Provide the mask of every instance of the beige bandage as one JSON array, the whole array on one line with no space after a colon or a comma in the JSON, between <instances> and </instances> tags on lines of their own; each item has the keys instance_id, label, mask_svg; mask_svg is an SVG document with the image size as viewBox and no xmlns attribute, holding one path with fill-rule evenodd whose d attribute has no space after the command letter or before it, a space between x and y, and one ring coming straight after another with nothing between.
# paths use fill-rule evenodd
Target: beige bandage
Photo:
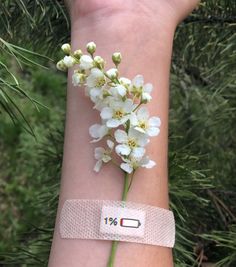
<instances>
[{"instance_id":1,"label":"beige bandage","mask_svg":"<svg viewBox=\"0 0 236 267\"><path fill-rule=\"evenodd\" d=\"M173 247L175 240L175 223L173 213L168 210L153 206L127 201L100 200L82 199L74 199L70 200L66 200L61 211L60 220L60 234L62 238L73 239L89 239L112 240L141 243L169 247Z\"/></svg>"}]
</instances>

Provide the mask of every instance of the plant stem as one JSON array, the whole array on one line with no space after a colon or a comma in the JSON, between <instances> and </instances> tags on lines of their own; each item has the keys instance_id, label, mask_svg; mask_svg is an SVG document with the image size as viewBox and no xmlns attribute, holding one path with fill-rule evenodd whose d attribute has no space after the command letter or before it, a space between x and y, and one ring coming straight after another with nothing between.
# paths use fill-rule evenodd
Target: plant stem
<instances>
[{"instance_id":1,"label":"plant stem","mask_svg":"<svg viewBox=\"0 0 236 267\"><path fill-rule=\"evenodd\" d=\"M108 267L114 267L114 262L116 251L118 244L119 241L114 240L116 241L112 241L112 246L110 255L109 260L107 266ZM129 174L127 173L125 173L124 180L124 184L122 196L122 201L126 201L128 192L129 190Z\"/></svg>"},{"instance_id":2,"label":"plant stem","mask_svg":"<svg viewBox=\"0 0 236 267\"><path fill-rule=\"evenodd\" d=\"M129 190L129 174L127 173L125 173L124 182L123 192L122 197L122 201L126 201L128 192Z\"/></svg>"}]
</instances>

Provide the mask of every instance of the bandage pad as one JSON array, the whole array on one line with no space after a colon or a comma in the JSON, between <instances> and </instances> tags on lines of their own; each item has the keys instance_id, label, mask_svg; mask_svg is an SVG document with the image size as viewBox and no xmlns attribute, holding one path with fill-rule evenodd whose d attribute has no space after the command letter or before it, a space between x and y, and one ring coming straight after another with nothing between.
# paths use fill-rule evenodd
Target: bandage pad
<instances>
[{"instance_id":1,"label":"bandage pad","mask_svg":"<svg viewBox=\"0 0 236 267\"><path fill-rule=\"evenodd\" d=\"M60 232L61 238L74 239L89 239L112 240L140 243L169 247L173 247L175 240L175 225L173 213L171 211L157 207L128 201L99 200L85 199L74 199L70 200L66 200L61 211L60 218Z\"/></svg>"}]
</instances>

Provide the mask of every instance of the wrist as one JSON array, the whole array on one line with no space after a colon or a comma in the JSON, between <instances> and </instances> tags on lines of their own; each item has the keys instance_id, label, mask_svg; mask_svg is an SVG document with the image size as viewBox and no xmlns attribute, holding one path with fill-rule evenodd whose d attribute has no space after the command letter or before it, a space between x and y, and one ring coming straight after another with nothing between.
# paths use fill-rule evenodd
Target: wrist
<instances>
[{"instance_id":1,"label":"wrist","mask_svg":"<svg viewBox=\"0 0 236 267\"><path fill-rule=\"evenodd\" d=\"M97 52L107 60L108 66L112 63L109 55L119 50L125 57L123 62L124 74L133 76L138 73L142 73L146 68L143 63L148 64L151 70L155 71L157 63L162 61L162 69L167 62L167 69L169 69L170 60L171 58L173 38L175 29L174 23L165 23L163 19L160 23L146 17L138 18L136 14L130 14L127 10L126 12L109 14L101 18L97 13L87 16L72 19L72 32L71 36L72 40L72 50L74 50L85 46L89 41L93 40L97 45ZM135 70L135 73L130 72L129 69ZM142 65L138 64L142 61Z\"/></svg>"},{"instance_id":2,"label":"wrist","mask_svg":"<svg viewBox=\"0 0 236 267\"><path fill-rule=\"evenodd\" d=\"M71 11L72 41L76 38L77 42L86 43L92 39L96 41L102 49L108 45L112 45L115 48L114 44L119 44L123 45L131 44L133 49L135 42L146 47L150 44L155 46L159 46L164 43L172 41L177 23L175 17L166 12L163 15L160 7L154 12L145 12L141 10L136 10L129 7L119 7L112 5L103 6L95 10L85 13L79 12L79 8L74 3L74 7Z\"/></svg>"}]
</instances>

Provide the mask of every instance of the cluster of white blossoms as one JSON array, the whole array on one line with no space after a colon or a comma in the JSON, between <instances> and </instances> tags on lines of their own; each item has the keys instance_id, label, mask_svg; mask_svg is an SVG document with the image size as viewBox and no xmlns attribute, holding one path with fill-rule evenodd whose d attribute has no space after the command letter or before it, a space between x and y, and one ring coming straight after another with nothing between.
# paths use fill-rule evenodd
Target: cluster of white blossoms
<instances>
[{"instance_id":1,"label":"cluster of white blossoms","mask_svg":"<svg viewBox=\"0 0 236 267\"><path fill-rule=\"evenodd\" d=\"M145 83L142 75L135 76L133 80L120 76L118 68L122 58L119 52L113 53L112 58L115 67L105 71L105 62L103 58L99 56L95 56L96 46L94 42L87 43L87 50L88 54L84 54L80 49L72 52L69 44L63 44L62 49L66 56L56 64L59 70L65 71L69 68L74 66L75 68L72 78L73 85L77 87L83 86L87 95L94 104L94 108L100 112L101 122L93 125L89 128L89 133L93 139L92 142L97 142L105 139L106 147L99 147L95 148L95 159L97 160L94 169L97 173L101 168L102 164L112 162L119 165L121 169L128 173L132 173L139 167L151 168L157 164L147 156L145 147L149 142L150 137L158 136L160 129L159 129L161 122L159 117L150 117L148 110L144 105L151 101L151 94L153 87L150 83Z\"/></svg>"}]
</instances>

